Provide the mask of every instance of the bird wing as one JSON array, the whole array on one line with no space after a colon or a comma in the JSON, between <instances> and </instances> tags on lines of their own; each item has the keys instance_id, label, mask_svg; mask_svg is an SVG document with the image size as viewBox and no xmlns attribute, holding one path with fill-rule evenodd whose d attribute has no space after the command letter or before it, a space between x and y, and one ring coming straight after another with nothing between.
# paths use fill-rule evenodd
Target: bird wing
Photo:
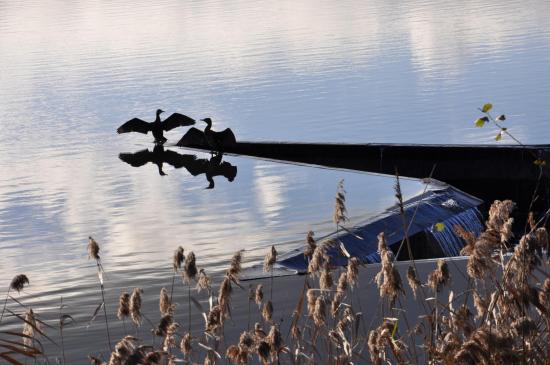
<instances>
[{"instance_id":1,"label":"bird wing","mask_svg":"<svg viewBox=\"0 0 550 365\"><path fill-rule=\"evenodd\" d=\"M226 128L225 130L219 132L215 132L214 137L219 145L224 147L236 145L236 138L234 134L230 128Z\"/></svg>"},{"instance_id":2,"label":"bird wing","mask_svg":"<svg viewBox=\"0 0 550 365\"><path fill-rule=\"evenodd\" d=\"M118 158L134 167L139 167L144 165L152 161L153 153L147 149L132 153L120 153Z\"/></svg>"},{"instance_id":3,"label":"bird wing","mask_svg":"<svg viewBox=\"0 0 550 365\"><path fill-rule=\"evenodd\" d=\"M204 173L208 170L209 160L205 159L196 159L196 160L189 164L185 165L185 167L191 175L196 176Z\"/></svg>"},{"instance_id":4,"label":"bird wing","mask_svg":"<svg viewBox=\"0 0 550 365\"><path fill-rule=\"evenodd\" d=\"M184 126L189 126L195 124L195 120L185 115L178 113L174 113L168 117L162 123L163 130L168 131L177 127Z\"/></svg>"},{"instance_id":5,"label":"bird wing","mask_svg":"<svg viewBox=\"0 0 550 365\"><path fill-rule=\"evenodd\" d=\"M202 146L206 145L205 137L203 131L200 130L192 126L185 134L177 143L176 145L181 147L192 146Z\"/></svg>"},{"instance_id":6,"label":"bird wing","mask_svg":"<svg viewBox=\"0 0 550 365\"><path fill-rule=\"evenodd\" d=\"M175 168L187 167L191 164L193 164L196 159L196 155L184 154L180 154L176 152L169 150L165 150L163 154L163 161L171 165Z\"/></svg>"},{"instance_id":7,"label":"bird wing","mask_svg":"<svg viewBox=\"0 0 550 365\"><path fill-rule=\"evenodd\" d=\"M138 118L133 118L122 125L117 129L117 133L137 132L141 133L146 134L150 131L151 131L152 123L149 123Z\"/></svg>"}]
</instances>

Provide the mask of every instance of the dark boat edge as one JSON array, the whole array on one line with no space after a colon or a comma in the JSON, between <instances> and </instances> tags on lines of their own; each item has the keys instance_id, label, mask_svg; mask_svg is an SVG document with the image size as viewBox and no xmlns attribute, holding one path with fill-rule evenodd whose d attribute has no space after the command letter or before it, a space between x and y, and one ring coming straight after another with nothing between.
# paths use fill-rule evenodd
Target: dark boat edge
<instances>
[{"instance_id":1,"label":"dark boat edge","mask_svg":"<svg viewBox=\"0 0 550 365\"><path fill-rule=\"evenodd\" d=\"M550 178L548 168L542 168L534 162L540 160L546 161L550 156L550 145L446 145L378 143L355 144L343 143L312 143L244 141L225 146L223 152L232 154L250 156L282 161L286 161L390 175L395 175L398 170L399 175L415 178L425 178L430 176L438 180L443 181L488 202L495 200L512 199L517 203L520 211L528 211L534 195L536 196L536 210L546 210L548 206L548 189ZM188 132L176 145L180 147L209 150L201 131L191 128Z\"/></svg>"}]
</instances>

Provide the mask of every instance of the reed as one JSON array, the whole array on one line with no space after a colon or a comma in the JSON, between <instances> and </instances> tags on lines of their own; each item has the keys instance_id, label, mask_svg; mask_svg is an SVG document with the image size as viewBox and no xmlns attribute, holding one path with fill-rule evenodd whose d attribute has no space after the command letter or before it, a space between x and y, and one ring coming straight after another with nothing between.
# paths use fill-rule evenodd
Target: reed
<instances>
[{"instance_id":1,"label":"reed","mask_svg":"<svg viewBox=\"0 0 550 365\"><path fill-rule=\"evenodd\" d=\"M547 272L548 233L540 224L545 217L531 218L528 231L516 239L512 234L513 202L497 200L491 208L483 232L477 237L469 232L455 228L463 238L469 254L464 274L469 280L464 292L454 292L449 261L438 260L423 284L413 263L406 268L407 281L415 300L426 311L415 317L402 305L405 289L392 252L386 242L384 233L378 234L378 250L381 260L380 269L371 283L370 276L365 282L360 259L349 257L345 271L330 265L329 249L336 246L331 240L314 241L313 234L307 234L305 247L308 269L303 286L284 289L295 291L297 302L292 312L286 313L278 307L283 322L273 315L278 293L273 293L273 268L277 261L277 250L272 246L264 259L264 271L270 274L270 298L264 297L264 284L249 286L248 290L234 291L233 284L243 289L240 283L243 263L243 251L238 251L232 257L220 283L213 284L203 269L197 270L195 255L190 251L183 261L174 260L174 272L180 271L188 289L189 327L184 332L175 319L173 302L166 287L161 289L158 303L160 316L153 328L154 338L161 338L160 343L151 345L136 336L124 336L113 348L106 359L90 356L91 364L156 364L197 363L201 355L205 364L220 364L226 362L234 364L348 364L352 363L397 364L425 363L447 365L472 364L544 364L550 362L550 283ZM39 336L45 337L45 329L32 309L26 308L23 315L4 309L24 323L19 341L26 352L18 353L21 358L39 356ZM142 289L136 288L130 293L120 293L117 317L123 321L129 316L137 329L142 323ZM352 288L364 288L376 284L381 306L364 311L354 303ZM204 331L191 333L191 299L205 318ZM198 291L208 290L210 305L205 311L191 295L191 282ZM90 258L95 260L102 274L97 242L91 238L88 250ZM230 316L233 310L243 315L246 308L234 304L248 302L249 324ZM27 276L20 276L10 284L10 290L18 291L28 284ZM224 327L228 319L240 337L225 336ZM363 316L375 318L379 313L381 321L365 326ZM259 307L252 305L259 321L250 327L252 301ZM427 298L417 295L425 287L434 297ZM0 327L0 349L5 349L4 333ZM0 359L17 364L5 358L6 354L0 351ZM218 288L217 299L212 293L212 286ZM281 333L281 328L289 330L285 339ZM59 319L67 318L62 312L61 304ZM423 303L430 303L427 311Z\"/></svg>"},{"instance_id":2,"label":"reed","mask_svg":"<svg viewBox=\"0 0 550 365\"><path fill-rule=\"evenodd\" d=\"M192 281L196 280L197 270L196 263L196 259L194 253L190 252L185 259L184 266L183 274L184 278L184 282L186 282L188 286L188 332L191 332L191 285Z\"/></svg>"},{"instance_id":3,"label":"reed","mask_svg":"<svg viewBox=\"0 0 550 365\"><path fill-rule=\"evenodd\" d=\"M7 305L10 293L13 290L18 292L19 293L25 286L29 284L29 280L27 276L24 274L20 274L15 276L12 280L9 285L4 303L2 312L0 316L0 323L2 322Z\"/></svg>"},{"instance_id":4,"label":"reed","mask_svg":"<svg viewBox=\"0 0 550 365\"><path fill-rule=\"evenodd\" d=\"M177 274L178 270L180 270L183 263L185 259L184 250L183 246L179 246L175 251L173 255L172 265L173 271L171 287L170 294L170 301L173 301L172 300L175 278Z\"/></svg>"},{"instance_id":5,"label":"reed","mask_svg":"<svg viewBox=\"0 0 550 365\"><path fill-rule=\"evenodd\" d=\"M88 250L88 258L95 260L97 268L97 273L99 281L102 298L106 329L109 349L112 351L111 341L109 328L109 324L106 307L104 289L104 272L103 267L100 260L99 251L100 249L98 244L90 235L88 238L87 252Z\"/></svg>"},{"instance_id":6,"label":"reed","mask_svg":"<svg viewBox=\"0 0 550 365\"><path fill-rule=\"evenodd\" d=\"M273 298L273 267L276 262L277 258L277 251L274 246L271 246L271 248L264 258L264 263L263 268L264 272L269 272L271 280L270 281L270 300L274 299Z\"/></svg>"}]
</instances>

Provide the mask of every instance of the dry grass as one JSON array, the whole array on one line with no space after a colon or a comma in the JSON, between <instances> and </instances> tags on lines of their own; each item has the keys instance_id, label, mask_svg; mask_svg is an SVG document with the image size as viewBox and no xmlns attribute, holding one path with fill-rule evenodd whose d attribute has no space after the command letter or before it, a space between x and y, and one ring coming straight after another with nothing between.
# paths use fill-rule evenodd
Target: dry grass
<instances>
[{"instance_id":1,"label":"dry grass","mask_svg":"<svg viewBox=\"0 0 550 365\"><path fill-rule=\"evenodd\" d=\"M219 286L212 284L204 269L197 269L195 256L191 251L184 259L182 247L177 250L173 260L174 272L181 270L189 292L191 281L197 281L196 292L206 291L210 304L205 311L205 330L198 332L182 331L176 320L175 307L166 288L161 289L159 303L160 319L154 329L158 345L148 345L145 337L124 336L106 358L89 356L91 364L173 364L177 363L232 364L354 364L370 362L374 364L411 364L420 363L455 365L470 364L550 364L550 280L545 273L543 265L548 265L548 235L545 228L537 226L535 218L530 219L530 230L516 241L511 233L513 202L498 201L491 207L484 232L477 237L462 229L454 228L465 241L465 252L469 254L465 274L469 282L466 292L454 293L451 286L452 280L447 260L438 260L433 269L423 280L412 264L408 266L407 280L416 301L420 302L425 312L413 317L401 304L404 288L393 254L387 244L383 232L378 237L378 252L381 258L380 272L368 283L359 283L361 263L357 258L350 258L344 270L332 266L326 249L335 243L314 241L312 232L308 233L305 245L308 273L298 298L286 336L281 331L274 307L277 298L264 298L264 283L241 292L242 250L234 254ZM246 296L249 304L255 301L254 314L259 321L253 326L231 322L241 327L238 342L231 343L224 335L224 329L232 311L232 299L235 295ZM39 358L42 354L36 345L46 335L30 308L21 318L23 326L20 339L12 341L20 344L18 357ZM137 327L143 324L141 289L135 288L131 294L123 293L119 297L118 319L130 318ZM359 293L353 290L360 285L378 285L380 308L367 308L369 316L383 319L366 327ZM271 274L277 261L277 250L272 246L265 255L264 270ZM99 262L99 245L91 237L88 247L89 257ZM23 274L11 283L12 290L20 290L29 280ZM0 336L0 358L12 364L17 363L5 357L7 342ZM345 214L345 207L339 207L341 214ZM372 315L378 310L382 316Z\"/></svg>"}]
</instances>

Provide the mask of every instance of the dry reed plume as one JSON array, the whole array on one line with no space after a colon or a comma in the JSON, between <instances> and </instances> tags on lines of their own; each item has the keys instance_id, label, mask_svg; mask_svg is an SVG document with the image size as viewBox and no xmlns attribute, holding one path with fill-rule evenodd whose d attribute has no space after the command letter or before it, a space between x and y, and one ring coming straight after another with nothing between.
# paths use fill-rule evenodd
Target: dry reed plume
<instances>
[{"instance_id":1,"label":"dry reed plume","mask_svg":"<svg viewBox=\"0 0 550 365\"><path fill-rule=\"evenodd\" d=\"M211 291L211 281L209 277L203 268L202 267L199 271L197 283L196 288L199 293L202 290L206 290L209 294Z\"/></svg>"},{"instance_id":2,"label":"dry reed plume","mask_svg":"<svg viewBox=\"0 0 550 365\"><path fill-rule=\"evenodd\" d=\"M117 315L118 319L123 320L131 315L130 314L130 295L127 293L121 293L120 297L119 298L119 303Z\"/></svg>"},{"instance_id":3,"label":"dry reed plume","mask_svg":"<svg viewBox=\"0 0 550 365\"><path fill-rule=\"evenodd\" d=\"M306 247L304 253L304 255L308 261L308 262L311 261L314 252L316 247L316 243L314 237L314 232L310 230L307 234L306 241Z\"/></svg>"},{"instance_id":4,"label":"dry reed plume","mask_svg":"<svg viewBox=\"0 0 550 365\"><path fill-rule=\"evenodd\" d=\"M135 326L140 326L142 321L141 306L142 302L141 295L144 291L140 288L134 288L131 295L130 300L130 306L129 306L131 318Z\"/></svg>"},{"instance_id":5,"label":"dry reed plume","mask_svg":"<svg viewBox=\"0 0 550 365\"><path fill-rule=\"evenodd\" d=\"M335 199L335 205L333 217L333 221L337 226L349 220L347 216L347 212L345 204L345 200L346 200L345 196L346 192L344 188L344 180L340 180L338 184L337 191Z\"/></svg>"},{"instance_id":6,"label":"dry reed plume","mask_svg":"<svg viewBox=\"0 0 550 365\"><path fill-rule=\"evenodd\" d=\"M477 237L461 228L455 227L457 234L464 239L468 256L465 275L469 278L462 289L460 281L451 287L451 269L456 270L457 266L448 266L448 261L438 260L435 269L427 276L426 285L435 293L433 298L415 299L422 285L414 264L408 265L407 280L416 302L426 310L417 317L398 300L405 291L391 250L387 245L384 233L378 234L378 252L381 260L380 269L375 278L380 298L390 306L361 309L359 300L354 304L352 288L359 285L360 259L348 257L346 269L336 269L330 263L329 248L334 247L334 241L314 242L312 233L307 236L308 274L305 279L290 321L286 320L288 306L278 307L277 318L285 318L280 327L273 315L273 296L264 299L264 285L250 286L241 299L233 291L233 284L238 286L242 269L242 250L234 254L219 286L217 297L213 294L210 279L203 270L197 270L194 253L190 252L185 259L174 257L173 271L180 270L190 289L191 281L197 280L197 290L208 290L209 306L205 311L197 300L192 300L205 317L204 333L191 335L191 331L180 332L179 325L174 318L174 305L165 287L160 290L159 308L161 316L156 325L152 325L154 338L161 338L159 345L148 346L136 337L126 336L117 343L106 362L90 355L91 364L109 365L197 363L199 355L206 365L227 362L234 364L346 364L355 363L392 364L427 363L435 365L484 364L545 364L550 362L550 281L547 277L545 252L548 247L548 233L533 216L529 222L529 230L517 241L512 234L512 201L497 202L490 209L485 230ZM137 327L142 323L142 290L136 287L131 294L123 293L119 296L118 319L130 317ZM41 337L40 319L29 309L21 319L25 323L20 341L30 352ZM264 270L273 276L273 267L277 260L277 253L273 245L264 260ZM239 314L231 315L231 299L233 295L236 303L248 303L248 329L242 320L242 308L234 305ZM99 244L90 238L87 254L99 263ZM250 327L250 307L253 300L259 306L255 316L262 322ZM240 335L237 341L232 333L227 333L224 322L231 317ZM10 290L20 290L29 282L25 275L10 284ZM380 315L382 320L367 327L364 323L363 315ZM5 343L0 336L0 347Z\"/></svg>"},{"instance_id":7,"label":"dry reed plume","mask_svg":"<svg viewBox=\"0 0 550 365\"><path fill-rule=\"evenodd\" d=\"M93 259L96 261L97 271L100 287L102 298L102 304L104 312L105 322L106 328L109 347L112 350L108 320L105 299L104 288L103 267L100 260L99 251L100 249L98 243L89 235L87 248L88 254L89 259Z\"/></svg>"},{"instance_id":8,"label":"dry reed plume","mask_svg":"<svg viewBox=\"0 0 550 365\"><path fill-rule=\"evenodd\" d=\"M159 304L159 308L161 315L172 314L174 309L168 294L167 290L163 287L160 292Z\"/></svg>"},{"instance_id":9,"label":"dry reed plume","mask_svg":"<svg viewBox=\"0 0 550 365\"><path fill-rule=\"evenodd\" d=\"M20 274L15 276L12 280L9 285L4 303L2 312L0 316L0 324L2 321L6 308L8 300L10 295L10 291L14 290L18 292L19 295L20 291L24 289L24 286L29 284L29 280L27 276L24 274Z\"/></svg>"},{"instance_id":10,"label":"dry reed plume","mask_svg":"<svg viewBox=\"0 0 550 365\"><path fill-rule=\"evenodd\" d=\"M183 274L184 280L186 283L190 284L191 281L195 280L197 272L196 261L195 256L193 252L189 252L187 256L185 257Z\"/></svg>"},{"instance_id":11,"label":"dry reed plume","mask_svg":"<svg viewBox=\"0 0 550 365\"><path fill-rule=\"evenodd\" d=\"M380 296L382 298L388 298L392 307L399 294L404 292L402 286L401 276L394 266L393 253L388 248L385 239L384 233L383 232L378 235L378 252L381 258L381 271L376 275L375 280L379 288Z\"/></svg>"},{"instance_id":12,"label":"dry reed plume","mask_svg":"<svg viewBox=\"0 0 550 365\"><path fill-rule=\"evenodd\" d=\"M270 272L273 270L273 266L276 262L277 256L277 251L274 246L271 246L271 247L270 251L266 255L264 259L264 264L263 268L264 272Z\"/></svg>"}]
</instances>

